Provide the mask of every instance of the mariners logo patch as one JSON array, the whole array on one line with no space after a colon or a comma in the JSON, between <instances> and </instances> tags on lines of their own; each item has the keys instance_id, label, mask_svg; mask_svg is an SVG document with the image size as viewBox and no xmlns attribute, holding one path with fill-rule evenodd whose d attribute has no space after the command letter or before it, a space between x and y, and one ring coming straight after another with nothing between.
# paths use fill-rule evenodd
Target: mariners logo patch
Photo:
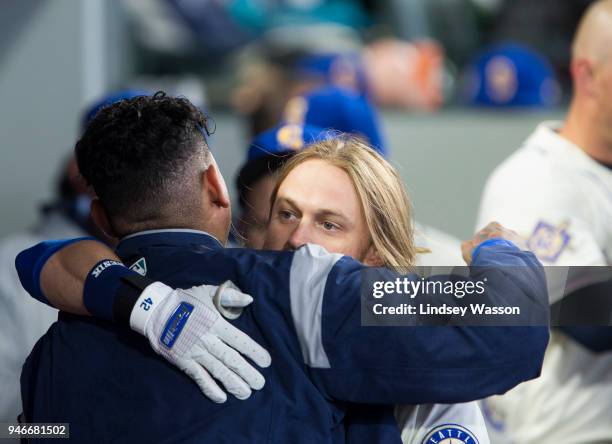
<instances>
[{"instance_id":1,"label":"mariners logo patch","mask_svg":"<svg viewBox=\"0 0 612 444\"><path fill-rule=\"evenodd\" d=\"M464 427L456 424L444 424L446 425L437 426L428 433L422 442L422 444L477 444L478 441L474 434Z\"/></svg>"},{"instance_id":2,"label":"mariners logo patch","mask_svg":"<svg viewBox=\"0 0 612 444\"><path fill-rule=\"evenodd\" d=\"M298 125L284 125L277 133L277 139L278 143L286 148L296 151L301 149L304 145L303 131L303 127Z\"/></svg>"},{"instance_id":3,"label":"mariners logo patch","mask_svg":"<svg viewBox=\"0 0 612 444\"><path fill-rule=\"evenodd\" d=\"M129 267L132 271L134 271L142 276L146 276L147 270L147 266L146 261L144 257L142 257Z\"/></svg>"},{"instance_id":4,"label":"mariners logo patch","mask_svg":"<svg viewBox=\"0 0 612 444\"><path fill-rule=\"evenodd\" d=\"M518 87L518 80L516 68L514 64L509 58L502 56L497 56L489 61L485 69L487 82L486 85L487 92L493 101L500 103L508 103L515 97Z\"/></svg>"},{"instance_id":5,"label":"mariners logo patch","mask_svg":"<svg viewBox=\"0 0 612 444\"><path fill-rule=\"evenodd\" d=\"M528 248L542 260L551 263L555 262L567 246L571 237L566 230L569 224L565 223L555 226L544 221L539 221L527 242Z\"/></svg>"}]
</instances>

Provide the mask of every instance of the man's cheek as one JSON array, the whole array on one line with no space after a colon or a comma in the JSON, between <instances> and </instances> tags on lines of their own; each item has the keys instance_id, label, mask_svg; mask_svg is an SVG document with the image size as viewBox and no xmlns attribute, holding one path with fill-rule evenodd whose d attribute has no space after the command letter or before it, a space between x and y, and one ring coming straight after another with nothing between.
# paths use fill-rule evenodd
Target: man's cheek
<instances>
[{"instance_id":1,"label":"man's cheek","mask_svg":"<svg viewBox=\"0 0 612 444\"><path fill-rule=\"evenodd\" d=\"M265 240L264 245L265 249L275 250L279 250L283 247L286 242L287 238L287 234L282 229L277 222L271 221L268 226L263 236Z\"/></svg>"}]
</instances>

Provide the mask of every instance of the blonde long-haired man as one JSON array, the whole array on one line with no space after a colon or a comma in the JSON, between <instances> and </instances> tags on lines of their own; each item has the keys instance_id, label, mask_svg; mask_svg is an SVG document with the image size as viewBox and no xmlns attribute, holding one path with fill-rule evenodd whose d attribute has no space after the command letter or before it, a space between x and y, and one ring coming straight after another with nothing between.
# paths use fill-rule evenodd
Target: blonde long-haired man
<instances>
[{"instance_id":1,"label":"blonde long-haired man","mask_svg":"<svg viewBox=\"0 0 612 444\"><path fill-rule=\"evenodd\" d=\"M353 257L368 265L389 267L404 273L415 271L417 256L429 252L415 244L411 202L404 185L396 170L378 153L360 139L343 137L324 140L311 145L291 158L279 172L277 183L272 193L270 214L264 248L275 250L295 250L308 243L321 245L331 253L339 253ZM465 440L474 439L481 444L489 443L483 417L476 402L457 404L429 404L396 406L395 416L403 444L420 443L437 428L447 425L446 433L465 431ZM384 442L386 433L394 433L380 425L393 416L393 409L385 406L361 406L359 414L368 418L371 425L370 431L373 442ZM350 408L344 420L349 442L356 415Z\"/></svg>"},{"instance_id":2,"label":"blonde long-haired man","mask_svg":"<svg viewBox=\"0 0 612 444\"><path fill-rule=\"evenodd\" d=\"M482 198L478 223L494 219L511 226L529 239L528 244L545 265L564 266L610 266L612 262L612 0L604 0L593 3L582 19L573 43L571 69L574 87L574 93L565 122L543 122L519 150L498 167L489 179ZM527 443L577 443L612 442L612 327L580 328L564 326L553 331L546 356L542 375L538 380L522 385L505 396L487 400L484 408L491 434L498 434L500 442ZM580 275L574 280L571 273L567 289L551 300L551 304L573 312L590 309L592 315L610 313L611 281L592 281L588 276Z\"/></svg>"}]
</instances>

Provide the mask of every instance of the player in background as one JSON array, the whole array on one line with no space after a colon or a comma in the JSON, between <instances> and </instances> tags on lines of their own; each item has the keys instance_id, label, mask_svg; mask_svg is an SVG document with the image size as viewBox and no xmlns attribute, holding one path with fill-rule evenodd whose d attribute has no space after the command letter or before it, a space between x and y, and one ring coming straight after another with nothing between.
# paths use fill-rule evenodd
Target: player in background
<instances>
[{"instance_id":1,"label":"player in background","mask_svg":"<svg viewBox=\"0 0 612 444\"><path fill-rule=\"evenodd\" d=\"M36 342L57 318L57 310L51 307L35 303L27 296L20 283L14 265L14 257L24 248L47 239L84 236L85 232L78 222L88 219L90 198L84 183L80 185L76 177L76 162L71 158L64 166L56 191L55 203L44 207L39 223L32 229L9 235L0 241L0 391L0 422L15 422L22 409L19 380L23 363ZM81 212L81 202L86 202ZM67 211L71 207L73 212Z\"/></svg>"},{"instance_id":2,"label":"player in background","mask_svg":"<svg viewBox=\"0 0 612 444\"><path fill-rule=\"evenodd\" d=\"M388 148L386 144L378 112L367 98L347 89L331 86L323 86L292 98L287 103L280 123L255 137L249 147L246 161L240 169L236 182L239 193L240 213L237 222L238 232L247 247L254 248L262 248L270 203L270 194L275 182L274 176L277 171L290 156L306 147L309 143L329 137L335 131L354 135L364 139L374 149L383 156L388 155ZM417 244L428 254L419 254L418 265L458 266L463 264L459 240L435 228L417 223L415 233Z\"/></svg>"},{"instance_id":3,"label":"player in background","mask_svg":"<svg viewBox=\"0 0 612 444\"><path fill-rule=\"evenodd\" d=\"M0 422L14 422L22 410L19 380L23 363L35 343L57 319L57 310L42 304L35 304L24 292L14 267L14 258L23 248L44 240L90 235L107 240L91 219L89 210L92 197L86 183L80 176L75 158L72 154L63 164L55 188L54 199L41 207L40 219L32 229L10 235L0 241L0 412ZM124 90L103 97L85 109L81 117L81 131L103 105L111 104L120 99L133 97L143 93L133 90Z\"/></svg>"},{"instance_id":4,"label":"player in background","mask_svg":"<svg viewBox=\"0 0 612 444\"><path fill-rule=\"evenodd\" d=\"M264 243L270 210L270 199L276 184L276 175L284 163L294 154L309 145L325 139L332 134L321 128L310 125L290 124L282 124L269 130L265 131L253 139L248 148L247 157L236 178L236 183L240 213L236 220L238 243L250 248L261 249Z\"/></svg>"},{"instance_id":5,"label":"player in background","mask_svg":"<svg viewBox=\"0 0 612 444\"><path fill-rule=\"evenodd\" d=\"M603 0L592 4L583 17L573 42L571 69L574 93L565 122L543 122L519 149L492 173L484 190L477 225L493 219L512 227L528 239L528 246L546 266L610 266L612 262L612 0ZM541 378L522 385L505 395L486 400L484 409L493 441L519 443L546 443L550 442L579 443L612 442L612 327L562 327L553 330ZM568 289L561 300L553 299L549 303L569 307L588 307L597 312L609 313L612 283L569 274Z\"/></svg>"}]
</instances>

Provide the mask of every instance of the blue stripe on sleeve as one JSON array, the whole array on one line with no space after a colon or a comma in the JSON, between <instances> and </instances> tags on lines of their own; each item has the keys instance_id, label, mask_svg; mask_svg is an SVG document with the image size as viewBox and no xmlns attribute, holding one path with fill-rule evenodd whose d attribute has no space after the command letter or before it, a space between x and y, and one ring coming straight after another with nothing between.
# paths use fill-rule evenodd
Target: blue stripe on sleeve
<instances>
[{"instance_id":1,"label":"blue stripe on sleeve","mask_svg":"<svg viewBox=\"0 0 612 444\"><path fill-rule=\"evenodd\" d=\"M496 245L503 245L518 248L515 244L507 240L500 238L493 238L485 241L480 244L473 250L472 257L472 264L475 263L480 252L483 247L491 246Z\"/></svg>"}]
</instances>

